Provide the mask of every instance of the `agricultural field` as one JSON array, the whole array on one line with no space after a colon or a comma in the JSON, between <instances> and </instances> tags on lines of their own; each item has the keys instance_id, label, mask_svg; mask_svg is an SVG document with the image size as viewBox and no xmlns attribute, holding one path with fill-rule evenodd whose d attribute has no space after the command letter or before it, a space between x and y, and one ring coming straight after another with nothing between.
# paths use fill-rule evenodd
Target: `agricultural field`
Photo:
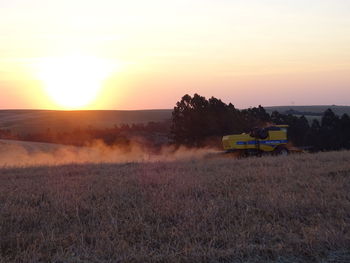
<instances>
[{"instance_id":1,"label":"agricultural field","mask_svg":"<svg viewBox=\"0 0 350 263\"><path fill-rule=\"evenodd\" d=\"M0 169L0 262L350 262L350 152L346 151L311 154L298 154L285 157L268 157L243 159L223 158L204 158L206 150L189 152L184 149L171 160L157 159L142 162L136 157L127 161L105 163L98 160L94 163L84 163L33 165L20 163L4 166Z\"/></svg>"},{"instance_id":2,"label":"agricultural field","mask_svg":"<svg viewBox=\"0 0 350 263\"><path fill-rule=\"evenodd\" d=\"M97 128L111 128L116 125L140 123L157 122L170 119L172 110L149 110L121 111L115 110L101 111L97 110L85 111L62 111L40 110L0 110L0 129L9 129L15 132L23 134L30 133L41 132L49 129L61 132L71 131L77 128L85 129L90 127Z\"/></svg>"}]
</instances>

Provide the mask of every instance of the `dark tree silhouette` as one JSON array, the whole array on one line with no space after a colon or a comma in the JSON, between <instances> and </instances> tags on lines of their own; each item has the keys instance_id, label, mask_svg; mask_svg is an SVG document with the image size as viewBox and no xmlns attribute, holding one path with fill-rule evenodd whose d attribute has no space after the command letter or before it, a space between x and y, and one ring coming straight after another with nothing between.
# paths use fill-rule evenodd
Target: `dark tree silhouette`
<instances>
[{"instance_id":1,"label":"dark tree silhouette","mask_svg":"<svg viewBox=\"0 0 350 263\"><path fill-rule=\"evenodd\" d=\"M231 103L227 105L219 99L212 97L208 100L196 93L193 97L186 95L177 103L172 116L171 137L176 144L183 144L191 146L201 146L205 144L207 138L220 138L224 135L231 134L235 134L248 131L252 128L262 126L268 124L285 124L289 125L288 134L289 139L295 146L309 146L315 150L327 150L350 149L350 117L346 114L339 118L330 108L322 114L321 124L317 119L313 120L311 126L305 116L300 117L290 114L282 114L276 111L269 115L261 105L241 111L235 108Z\"/></svg>"},{"instance_id":2,"label":"dark tree silhouette","mask_svg":"<svg viewBox=\"0 0 350 263\"><path fill-rule=\"evenodd\" d=\"M203 146L209 137L218 141L224 135L248 131L255 126L260 126L270 121L271 119L269 115L262 106L241 111L237 109L231 104L227 105L219 99L212 97L208 100L204 97L203 97L195 93L193 97L186 95L182 97L181 101L177 102L172 115L172 120L171 133L173 141L177 144L182 144L190 146Z\"/></svg>"},{"instance_id":3,"label":"dark tree silhouette","mask_svg":"<svg viewBox=\"0 0 350 263\"><path fill-rule=\"evenodd\" d=\"M342 146L346 149L350 149L350 118L347 114L343 114L340 120L340 124L341 136Z\"/></svg>"}]
</instances>

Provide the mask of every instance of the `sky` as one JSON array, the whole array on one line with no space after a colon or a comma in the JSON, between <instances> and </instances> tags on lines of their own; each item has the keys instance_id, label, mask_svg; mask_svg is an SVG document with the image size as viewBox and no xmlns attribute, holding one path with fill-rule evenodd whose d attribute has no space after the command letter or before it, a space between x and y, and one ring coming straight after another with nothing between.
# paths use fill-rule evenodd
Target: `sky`
<instances>
[{"instance_id":1,"label":"sky","mask_svg":"<svg viewBox=\"0 0 350 263\"><path fill-rule=\"evenodd\" d=\"M197 93L206 97L214 96L241 108L254 106L293 105L350 105L350 1L346 0L181 0L174 1L162 0L131 0L125 1L113 0L21 0L0 0L0 109L161 109L172 108L183 95Z\"/></svg>"}]
</instances>

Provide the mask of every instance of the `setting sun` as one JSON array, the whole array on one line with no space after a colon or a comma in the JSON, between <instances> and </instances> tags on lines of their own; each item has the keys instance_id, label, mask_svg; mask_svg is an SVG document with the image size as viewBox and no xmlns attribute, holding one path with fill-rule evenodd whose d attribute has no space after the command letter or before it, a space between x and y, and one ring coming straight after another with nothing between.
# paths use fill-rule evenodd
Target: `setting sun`
<instances>
[{"instance_id":1,"label":"setting sun","mask_svg":"<svg viewBox=\"0 0 350 263\"><path fill-rule=\"evenodd\" d=\"M94 57L80 56L66 56L68 57L50 58L42 59L39 65L39 77L43 84L48 95L61 107L65 109L78 109L89 105L95 100L103 85L103 82L110 73L112 69L111 65L105 61Z\"/></svg>"}]
</instances>

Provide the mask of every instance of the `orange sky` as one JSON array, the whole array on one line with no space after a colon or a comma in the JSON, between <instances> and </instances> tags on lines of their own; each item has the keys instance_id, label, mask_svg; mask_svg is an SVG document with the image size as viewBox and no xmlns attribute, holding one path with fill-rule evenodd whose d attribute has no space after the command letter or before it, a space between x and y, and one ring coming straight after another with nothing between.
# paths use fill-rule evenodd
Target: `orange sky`
<instances>
[{"instance_id":1,"label":"orange sky","mask_svg":"<svg viewBox=\"0 0 350 263\"><path fill-rule=\"evenodd\" d=\"M12 0L0 4L0 108L93 109L139 109L172 108L182 95L198 93L207 97L216 96L241 108L259 105L308 105L327 104L350 105L350 0L287 0L283 1L271 0L232 1L186 0L114 1L110 0L90 1L77 0L73 1L63 0L59 1L39 0L28 1Z\"/></svg>"}]
</instances>

